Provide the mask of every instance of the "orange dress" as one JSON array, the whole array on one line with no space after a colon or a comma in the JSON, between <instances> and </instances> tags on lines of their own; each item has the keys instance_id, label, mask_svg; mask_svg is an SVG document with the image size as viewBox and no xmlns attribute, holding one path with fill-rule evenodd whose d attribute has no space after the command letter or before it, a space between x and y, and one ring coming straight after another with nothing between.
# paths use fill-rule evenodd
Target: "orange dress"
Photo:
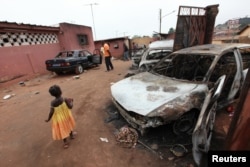
<instances>
[{"instance_id":1,"label":"orange dress","mask_svg":"<svg viewBox=\"0 0 250 167\"><path fill-rule=\"evenodd\" d=\"M67 106L65 102L62 103L62 104L56 107L54 107L54 112L52 118L52 136L54 140L61 140L69 136L70 132L75 128L75 121L72 115L72 113L70 109Z\"/></svg>"}]
</instances>

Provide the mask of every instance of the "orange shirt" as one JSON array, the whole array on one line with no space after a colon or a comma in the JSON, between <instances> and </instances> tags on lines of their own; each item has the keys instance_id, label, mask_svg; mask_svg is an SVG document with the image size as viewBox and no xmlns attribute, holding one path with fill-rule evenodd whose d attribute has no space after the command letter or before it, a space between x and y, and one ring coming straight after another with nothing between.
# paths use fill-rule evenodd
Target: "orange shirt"
<instances>
[{"instance_id":1,"label":"orange shirt","mask_svg":"<svg viewBox=\"0 0 250 167\"><path fill-rule=\"evenodd\" d=\"M110 56L108 50L109 50L109 46L106 42L103 47L104 47L104 56L106 57Z\"/></svg>"}]
</instances>

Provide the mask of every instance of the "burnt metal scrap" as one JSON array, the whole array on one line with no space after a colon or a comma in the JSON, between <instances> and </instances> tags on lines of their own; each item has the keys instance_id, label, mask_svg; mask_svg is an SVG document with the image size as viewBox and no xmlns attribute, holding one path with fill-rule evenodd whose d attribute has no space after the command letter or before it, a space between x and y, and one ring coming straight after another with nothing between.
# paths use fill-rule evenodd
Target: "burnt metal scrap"
<instances>
[{"instance_id":1,"label":"burnt metal scrap","mask_svg":"<svg viewBox=\"0 0 250 167\"><path fill-rule=\"evenodd\" d=\"M123 126L125 127L120 128L118 133L115 134L115 137L118 144L123 147L130 148L134 148L136 146L138 139L138 134L136 130L127 126Z\"/></svg>"}]
</instances>

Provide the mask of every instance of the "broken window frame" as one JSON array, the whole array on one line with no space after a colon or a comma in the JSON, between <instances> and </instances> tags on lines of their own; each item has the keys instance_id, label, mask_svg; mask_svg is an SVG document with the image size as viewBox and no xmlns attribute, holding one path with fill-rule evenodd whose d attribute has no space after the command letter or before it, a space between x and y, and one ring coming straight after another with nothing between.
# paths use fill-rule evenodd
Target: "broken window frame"
<instances>
[{"instance_id":1,"label":"broken window frame","mask_svg":"<svg viewBox=\"0 0 250 167\"><path fill-rule=\"evenodd\" d=\"M88 39L88 35L86 34L77 34L78 41L80 45L88 45L89 44Z\"/></svg>"},{"instance_id":2,"label":"broken window frame","mask_svg":"<svg viewBox=\"0 0 250 167\"><path fill-rule=\"evenodd\" d=\"M151 71L152 72L159 75L163 75L163 76L172 78L190 81L207 81L208 72L212 69L210 69L214 61L215 55L211 54L202 55L198 54L171 54L160 61ZM190 68L188 72L182 68L184 68L184 65L189 67L192 68L194 63L197 64L200 62L197 62L203 60L203 58L206 59L211 59L210 62L211 60L210 64L207 67L207 69L203 70L203 75L199 75L199 78L198 76L195 72L199 66L199 65L193 66L196 68L191 69ZM178 62L173 62L176 61L176 60L186 64L178 65L180 66L175 68L173 67L177 66ZM195 76L187 78L184 77L188 77L185 74L188 73ZM185 60L182 58L180 57L182 57L186 58L187 61L183 61ZM158 67L161 71L162 72L158 71ZM160 67L163 63L163 66L159 68Z\"/></svg>"}]
</instances>

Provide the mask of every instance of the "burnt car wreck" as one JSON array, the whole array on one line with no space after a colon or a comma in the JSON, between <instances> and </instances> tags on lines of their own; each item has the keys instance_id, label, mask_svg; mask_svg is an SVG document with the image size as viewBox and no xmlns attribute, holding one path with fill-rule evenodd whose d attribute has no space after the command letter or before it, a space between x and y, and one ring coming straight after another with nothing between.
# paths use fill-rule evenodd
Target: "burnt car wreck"
<instances>
[{"instance_id":1,"label":"burnt car wreck","mask_svg":"<svg viewBox=\"0 0 250 167\"><path fill-rule=\"evenodd\" d=\"M111 90L113 102L118 109L121 116L133 127L137 129L143 134L146 129L160 126L172 122L173 124L173 131L177 134L192 134L193 148L193 154L195 162L199 165L202 158L203 154L208 152L211 139L213 126L217 110L221 108L226 107L237 100L248 70L250 63L250 44L207 44L187 48L177 51L160 60L150 71L137 74L119 81L111 86Z\"/></svg>"},{"instance_id":2,"label":"burnt car wreck","mask_svg":"<svg viewBox=\"0 0 250 167\"><path fill-rule=\"evenodd\" d=\"M111 92L113 97L113 101L120 113L127 121L131 125L142 132L149 127L156 127L174 121L174 130L177 134L184 133L192 134L205 99L211 89L215 89L215 83L219 80L223 81L222 93L218 99L218 107L224 107L230 103L238 97L238 93L241 87L244 77L245 70L248 65L248 58L250 55L250 45L244 44L231 44L219 45L208 44L188 48L177 51L162 59L153 69L148 72L143 72L120 81L111 86ZM224 74L226 79L220 79Z\"/></svg>"}]
</instances>

